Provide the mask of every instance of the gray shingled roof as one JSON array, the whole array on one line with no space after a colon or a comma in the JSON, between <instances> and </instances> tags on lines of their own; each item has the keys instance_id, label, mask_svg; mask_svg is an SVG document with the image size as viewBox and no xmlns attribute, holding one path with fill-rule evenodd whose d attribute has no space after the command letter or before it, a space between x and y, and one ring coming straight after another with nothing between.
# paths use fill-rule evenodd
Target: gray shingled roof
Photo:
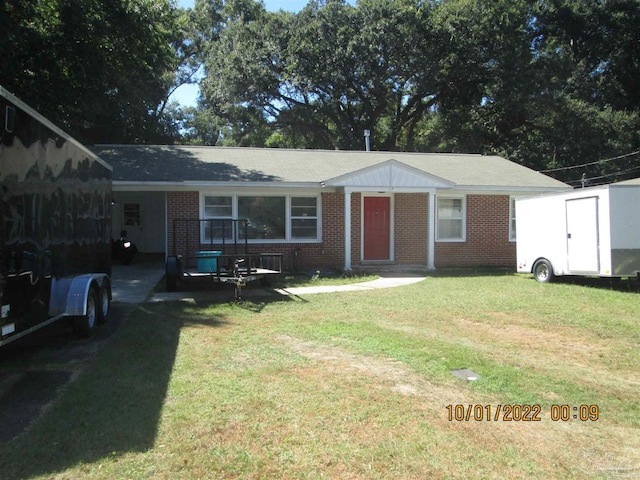
<instances>
[{"instance_id":1,"label":"gray shingled roof","mask_svg":"<svg viewBox=\"0 0 640 480\"><path fill-rule=\"evenodd\" d=\"M207 181L297 183L319 183L388 161L392 159L427 173L447 180L458 186L500 187L567 188L563 183L498 156L485 156L469 154L438 154L348 151L307 150L185 146L105 145L92 147L93 151L113 166L113 181L118 182L164 182L175 183Z\"/></svg>"}]
</instances>

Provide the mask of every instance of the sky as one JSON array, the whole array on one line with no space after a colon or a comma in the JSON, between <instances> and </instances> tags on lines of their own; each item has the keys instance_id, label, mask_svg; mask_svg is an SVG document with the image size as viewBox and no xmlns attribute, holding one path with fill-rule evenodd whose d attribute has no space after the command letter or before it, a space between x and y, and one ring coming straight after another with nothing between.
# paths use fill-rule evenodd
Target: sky
<instances>
[{"instance_id":1,"label":"sky","mask_svg":"<svg viewBox=\"0 0 640 480\"><path fill-rule=\"evenodd\" d=\"M176 100L183 106L196 106L199 89L198 85L184 85L180 87L171 95L170 100ZM267 11L277 11L282 10L294 12L298 12L304 8L308 2L308 0L263 0ZM178 6L184 8L192 8L194 4L194 0L178 0Z\"/></svg>"}]
</instances>

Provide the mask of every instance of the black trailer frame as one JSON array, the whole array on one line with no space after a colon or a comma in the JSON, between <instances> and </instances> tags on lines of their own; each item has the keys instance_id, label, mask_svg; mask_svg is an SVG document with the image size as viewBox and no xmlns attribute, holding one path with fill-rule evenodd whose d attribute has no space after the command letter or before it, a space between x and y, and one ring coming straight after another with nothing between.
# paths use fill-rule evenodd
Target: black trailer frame
<instances>
[{"instance_id":1,"label":"black trailer frame","mask_svg":"<svg viewBox=\"0 0 640 480\"><path fill-rule=\"evenodd\" d=\"M172 253L167 256L165 278L167 291L174 291L184 284L183 280L208 278L217 283L228 283L234 285L234 301L241 302L242 288L249 282L259 280L262 285L267 285L271 276L282 273L282 253L253 253L249 251L249 229L251 225L248 219L174 219L172 227ZM198 269L198 262L205 254L207 258L215 258L215 268ZM208 232L208 242L201 242L202 232Z\"/></svg>"}]
</instances>

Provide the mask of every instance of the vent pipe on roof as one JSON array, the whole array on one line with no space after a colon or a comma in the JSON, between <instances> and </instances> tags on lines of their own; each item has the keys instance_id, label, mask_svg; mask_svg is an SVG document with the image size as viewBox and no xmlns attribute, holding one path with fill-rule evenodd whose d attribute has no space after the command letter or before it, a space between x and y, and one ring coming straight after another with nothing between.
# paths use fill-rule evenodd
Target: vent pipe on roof
<instances>
[{"instance_id":1,"label":"vent pipe on roof","mask_svg":"<svg viewBox=\"0 0 640 480\"><path fill-rule=\"evenodd\" d=\"M365 131L364 129L365 144L365 148L368 153L370 150L370 130L366 129Z\"/></svg>"}]
</instances>

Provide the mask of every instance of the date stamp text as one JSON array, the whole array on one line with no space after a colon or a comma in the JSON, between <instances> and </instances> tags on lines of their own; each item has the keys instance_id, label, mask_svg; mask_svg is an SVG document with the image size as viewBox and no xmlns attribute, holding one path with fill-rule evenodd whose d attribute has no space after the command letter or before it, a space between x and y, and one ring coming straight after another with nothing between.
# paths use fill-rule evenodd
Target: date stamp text
<instances>
[{"instance_id":1,"label":"date stamp text","mask_svg":"<svg viewBox=\"0 0 640 480\"><path fill-rule=\"evenodd\" d=\"M534 404L512 405L508 404L504 405L459 404L453 405L446 405L448 420L460 422L505 421L539 422L544 418L548 418L553 421L560 421L565 422L573 420L584 421L597 421L599 417L599 405L580 405L576 406L566 405L551 405L549 412L545 414L540 404Z\"/></svg>"}]
</instances>

